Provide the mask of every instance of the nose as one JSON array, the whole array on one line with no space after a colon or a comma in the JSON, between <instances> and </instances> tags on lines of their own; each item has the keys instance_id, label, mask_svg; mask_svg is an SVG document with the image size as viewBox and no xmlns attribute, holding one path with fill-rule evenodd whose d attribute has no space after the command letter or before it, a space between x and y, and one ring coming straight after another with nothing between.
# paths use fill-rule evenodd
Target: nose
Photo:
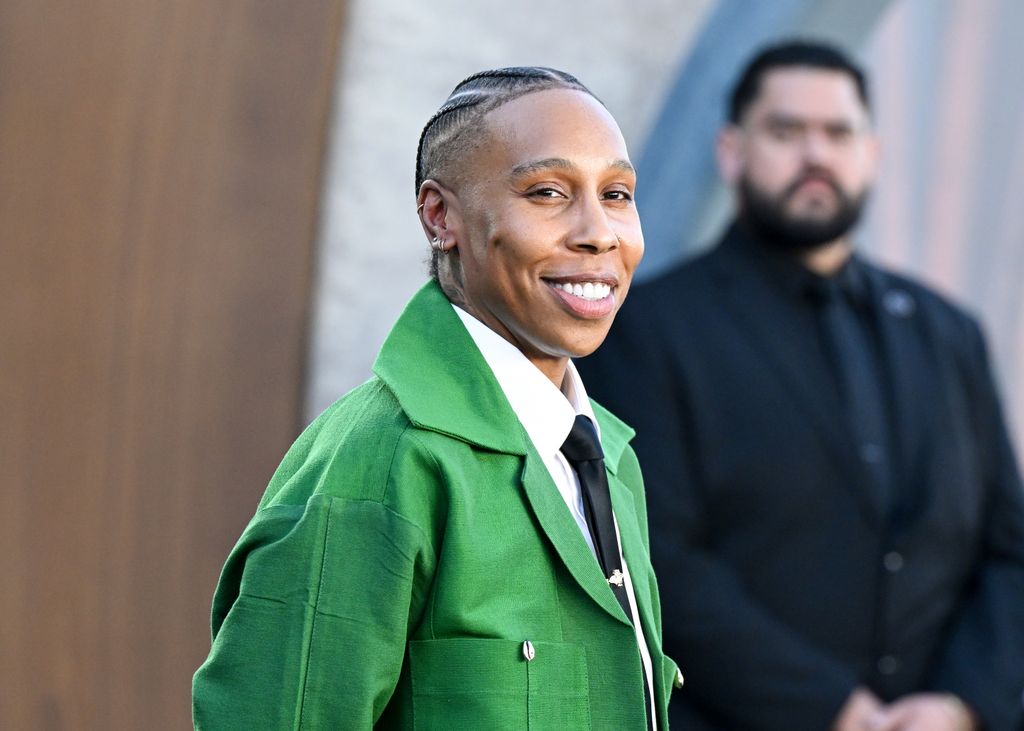
<instances>
[{"instance_id":1,"label":"nose","mask_svg":"<svg viewBox=\"0 0 1024 731\"><path fill-rule=\"evenodd\" d=\"M826 134L818 130L810 130L804 135L803 153L806 162L810 164L822 164L827 162L830 157L830 142Z\"/></svg>"},{"instance_id":2,"label":"nose","mask_svg":"<svg viewBox=\"0 0 1024 731\"><path fill-rule=\"evenodd\" d=\"M597 195L582 197L576 207L576 214L574 224L570 232L568 243L574 249L599 253L615 249L619 244L619 237L601 200Z\"/></svg>"}]
</instances>

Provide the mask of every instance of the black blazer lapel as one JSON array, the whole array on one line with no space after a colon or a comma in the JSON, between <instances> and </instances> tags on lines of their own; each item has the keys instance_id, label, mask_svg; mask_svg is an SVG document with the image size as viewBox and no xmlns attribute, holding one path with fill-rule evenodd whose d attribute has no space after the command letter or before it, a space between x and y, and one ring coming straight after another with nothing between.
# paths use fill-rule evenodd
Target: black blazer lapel
<instances>
[{"instance_id":1,"label":"black blazer lapel","mask_svg":"<svg viewBox=\"0 0 1024 731\"><path fill-rule=\"evenodd\" d=\"M882 271L866 265L883 358L889 381L893 423L892 432L897 453L893 455L894 474L893 485L904 486L903 492L893 496L891 507L893 518L902 523L914 512L926 496L922 493L928 480L922 479L928 457L923 451L922 429L928 422L927 414L921 412L940 395L939 390L929 388L932 379L927 375L935 364L922 337L920 304L910 291L894 282Z\"/></svg>"}]
</instances>

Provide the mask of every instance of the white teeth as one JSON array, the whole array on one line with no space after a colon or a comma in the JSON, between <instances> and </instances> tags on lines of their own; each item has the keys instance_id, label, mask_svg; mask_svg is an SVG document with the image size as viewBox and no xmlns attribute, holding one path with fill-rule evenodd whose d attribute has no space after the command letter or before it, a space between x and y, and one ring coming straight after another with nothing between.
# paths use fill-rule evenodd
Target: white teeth
<instances>
[{"instance_id":1,"label":"white teeth","mask_svg":"<svg viewBox=\"0 0 1024 731\"><path fill-rule=\"evenodd\" d=\"M600 282L586 282L584 283L554 283L555 287L575 296L588 300L594 301L604 299L610 295L612 287L608 284Z\"/></svg>"}]
</instances>

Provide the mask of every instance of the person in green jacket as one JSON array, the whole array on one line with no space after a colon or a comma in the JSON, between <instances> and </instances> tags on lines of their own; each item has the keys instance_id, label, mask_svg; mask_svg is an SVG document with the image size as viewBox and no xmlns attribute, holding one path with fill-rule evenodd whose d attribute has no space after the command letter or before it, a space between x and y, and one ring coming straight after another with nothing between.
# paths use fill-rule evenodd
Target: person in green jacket
<instances>
[{"instance_id":1,"label":"person in green jacket","mask_svg":"<svg viewBox=\"0 0 1024 731\"><path fill-rule=\"evenodd\" d=\"M287 453L223 570L213 601L211 652L193 679L193 714L195 729L666 729L668 696L682 681L675 663L662 653L658 591L649 558L644 490L628 427L588 398L570 358L589 354L603 342L644 248L634 199L635 176L621 133L605 107L575 77L548 68L522 67L481 72L461 82L423 130L416 162L417 212L432 249L431 279L410 301L380 351L370 380L341 398L309 426Z\"/></svg>"}]
</instances>

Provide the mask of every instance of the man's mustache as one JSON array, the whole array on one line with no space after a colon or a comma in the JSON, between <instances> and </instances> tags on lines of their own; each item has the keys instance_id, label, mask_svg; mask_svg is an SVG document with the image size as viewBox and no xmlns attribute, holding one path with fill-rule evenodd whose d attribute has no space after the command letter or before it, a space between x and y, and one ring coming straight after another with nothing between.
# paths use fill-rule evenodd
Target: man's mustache
<instances>
[{"instance_id":1,"label":"man's mustache","mask_svg":"<svg viewBox=\"0 0 1024 731\"><path fill-rule=\"evenodd\" d=\"M813 181L822 182L830 186L838 197L845 198L845 194L832 174L826 170L820 169L808 169L803 172L790 184L783 190L783 199L789 199L805 183Z\"/></svg>"}]
</instances>

